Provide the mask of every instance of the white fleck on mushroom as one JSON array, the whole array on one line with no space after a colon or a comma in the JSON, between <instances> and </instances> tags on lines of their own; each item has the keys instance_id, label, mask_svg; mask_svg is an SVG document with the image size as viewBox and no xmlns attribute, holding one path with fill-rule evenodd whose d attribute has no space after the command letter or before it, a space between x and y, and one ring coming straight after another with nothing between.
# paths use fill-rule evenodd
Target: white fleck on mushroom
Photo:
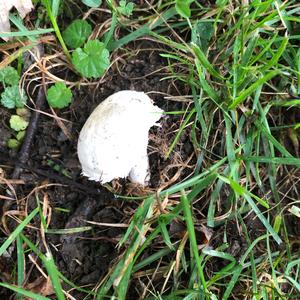
<instances>
[{"instance_id":1,"label":"white fleck on mushroom","mask_svg":"<svg viewBox=\"0 0 300 300\"><path fill-rule=\"evenodd\" d=\"M153 104L152 100L144 93L140 92L126 90L115 93L99 104L89 117L83 127L80 133L78 143L78 155L82 168L82 174L86 176L91 180L99 181L105 183L117 178L124 178L128 176L132 182L146 185L149 179L149 165L147 153L148 139L149 129L156 124L163 114L163 110Z\"/></svg>"}]
</instances>

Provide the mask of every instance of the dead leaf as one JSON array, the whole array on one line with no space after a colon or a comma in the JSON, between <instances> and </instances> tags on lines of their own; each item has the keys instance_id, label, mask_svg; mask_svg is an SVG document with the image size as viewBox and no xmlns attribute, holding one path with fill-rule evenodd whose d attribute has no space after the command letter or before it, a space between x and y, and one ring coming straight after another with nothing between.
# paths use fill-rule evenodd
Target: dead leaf
<instances>
[{"instance_id":1,"label":"dead leaf","mask_svg":"<svg viewBox=\"0 0 300 300\"><path fill-rule=\"evenodd\" d=\"M19 13L22 19L23 18L24 18L26 14L30 12L33 8L33 4L32 4L31 0L3 0L5 1L0 1L0 33L6 32L6 33L10 32L9 13L12 8L15 7ZM7 40L7 37L2 39Z\"/></svg>"},{"instance_id":2,"label":"dead leaf","mask_svg":"<svg viewBox=\"0 0 300 300\"><path fill-rule=\"evenodd\" d=\"M170 223L169 234L170 236L174 238L177 238L182 239L184 236L186 232L186 228L185 224L180 221L176 219L175 219Z\"/></svg>"},{"instance_id":3,"label":"dead leaf","mask_svg":"<svg viewBox=\"0 0 300 300\"><path fill-rule=\"evenodd\" d=\"M198 245L198 249L201 249L209 245L209 243L213 235L213 231L212 229L207 227L202 224L199 226L195 227L197 241Z\"/></svg>"},{"instance_id":4,"label":"dead leaf","mask_svg":"<svg viewBox=\"0 0 300 300\"><path fill-rule=\"evenodd\" d=\"M42 276L41 276L34 281L28 284L25 288L28 290L38 294L42 296L48 296L54 294L54 292L52 284L49 275L46 279Z\"/></svg>"}]
</instances>

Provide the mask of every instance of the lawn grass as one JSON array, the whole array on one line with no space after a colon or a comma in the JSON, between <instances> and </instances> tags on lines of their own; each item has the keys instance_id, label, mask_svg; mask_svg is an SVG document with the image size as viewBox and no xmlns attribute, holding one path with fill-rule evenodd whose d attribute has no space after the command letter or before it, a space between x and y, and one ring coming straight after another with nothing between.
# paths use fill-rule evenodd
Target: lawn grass
<instances>
[{"instance_id":1,"label":"lawn grass","mask_svg":"<svg viewBox=\"0 0 300 300\"><path fill-rule=\"evenodd\" d=\"M126 33L118 40L113 40L108 43L110 50L114 53L131 42L146 35L164 46L159 50L162 57L168 61L169 75L161 80L171 79L176 83L189 87L190 102L182 116L177 132L169 143L166 158L172 159L183 133L187 131L193 144L196 160L192 174L188 179L177 182L142 199L119 243L120 255L110 270L94 289L83 289L69 282L58 270L49 249L44 254L22 231L39 211L41 220L40 233L47 235L47 223L39 206L27 216L0 247L1 256L14 241L17 246L17 280L14 285L3 282L0 286L14 290L20 300L24 296L34 299L51 299L23 290L25 252L35 253L40 259L45 271L50 276L57 299L71 299L63 289L61 282L72 284L74 288L86 292L86 299L130 299L131 294L139 294L142 299L300 299L300 256L299 237L292 232L292 224L299 223L299 184L296 179L299 175L299 132L300 58L300 4L295 1L234 1L220 0L206 5L193 0L190 16L186 18L179 15L172 1L147 1L149 9L142 21L132 19L124 29ZM170 236L170 227L179 222L183 228L181 238ZM237 255L232 247L235 241L241 248ZM68 51L58 35L59 41L66 56ZM43 32L30 31L32 35L50 32L51 28ZM24 27L18 36L27 34ZM56 15L50 14L52 25ZM47 11L51 10L48 0Z\"/></svg>"}]
</instances>

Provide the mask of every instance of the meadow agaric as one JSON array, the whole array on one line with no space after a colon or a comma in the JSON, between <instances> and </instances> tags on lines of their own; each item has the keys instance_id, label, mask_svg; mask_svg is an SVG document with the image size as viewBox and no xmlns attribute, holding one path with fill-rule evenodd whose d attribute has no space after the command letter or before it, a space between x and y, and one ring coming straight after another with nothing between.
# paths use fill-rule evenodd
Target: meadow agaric
<instances>
[{"instance_id":1,"label":"meadow agaric","mask_svg":"<svg viewBox=\"0 0 300 300\"><path fill-rule=\"evenodd\" d=\"M78 145L78 155L82 168L82 174L86 176L91 180L99 181L105 183L117 178L124 178L129 176L130 181L144 185L146 184L149 176L149 165L147 153L148 139L149 130L162 116L163 110L153 104L152 100L144 92L139 92L126 90L118 92L112 95L99 104L89 117L82 129L79 136Z\"/></svg>"}]
</instances>

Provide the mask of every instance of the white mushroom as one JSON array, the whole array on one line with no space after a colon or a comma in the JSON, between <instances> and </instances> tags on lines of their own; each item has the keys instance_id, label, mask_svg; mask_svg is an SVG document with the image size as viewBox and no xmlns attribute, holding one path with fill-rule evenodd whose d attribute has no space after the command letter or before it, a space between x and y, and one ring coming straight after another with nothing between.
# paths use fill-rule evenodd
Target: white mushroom
<instances>
[{"instance_id":1,"label":"white mushroom","mask_svg":"<svg viewBox=\"0 0 300 300\"><path fill-rule=\"evenodd\" d=\"M153 104L151 99L145 93L127 90L118 92L112 95L99 104L87 120L80 133L78 143L78 155L82 168L82 174L86 176L91 180L99 181L103 183L109 182L116 178L124 178L129 176L130 181L144 185L147 184L149 173L149 165L147 153L148 139L149 130L162 116L163 110Z\"/></svg>"}]
</instances>

